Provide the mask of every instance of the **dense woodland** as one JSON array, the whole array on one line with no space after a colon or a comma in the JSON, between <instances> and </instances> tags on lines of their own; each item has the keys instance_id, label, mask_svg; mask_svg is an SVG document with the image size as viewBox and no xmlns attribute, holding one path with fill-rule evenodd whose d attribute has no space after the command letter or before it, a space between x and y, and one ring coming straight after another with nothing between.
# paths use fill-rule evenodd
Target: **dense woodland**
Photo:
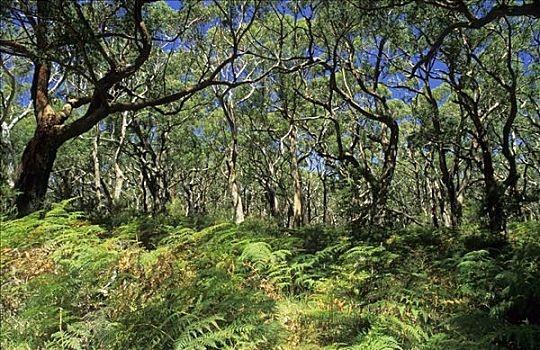
<instances>
[{"instance_id":1,"label":"dense woodland","mask_svg":"<svg viewBox=\"0 0 540 350\"><path fill-rule=\"evenodd\" d=\"M540 0L220 1L65 1L3 0L0 9L0 220L1 246L0 347L6 349L539 349L540 337Z\"/></svg>"}]
</instances>

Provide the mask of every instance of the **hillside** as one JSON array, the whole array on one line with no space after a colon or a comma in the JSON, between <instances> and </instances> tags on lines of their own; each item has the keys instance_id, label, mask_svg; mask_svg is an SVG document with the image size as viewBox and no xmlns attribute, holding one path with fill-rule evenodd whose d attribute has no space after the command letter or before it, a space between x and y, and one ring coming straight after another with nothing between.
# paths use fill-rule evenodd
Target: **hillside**
<instances>
[{"instance_id":1,"label":"hillside","mask_svg":"<svg viewBox=\"0 0 540 350\"><path fill-rule=\"evenodd\" d=\"M293 230L279 228L263 221L249 220L242 224L215 223L199 230L181 220L140 218L118 227L108 228L90 224L80 213L66 211L64 203L49 211L2 223L2 284L1 305L2 317L1 344L4 349L366 349L536 349L540 341L539 309L540 275L538 264L540 253L540 223L512 225L506 246L488 250L471 246L471 242L482 242L480 232L472 226L456 231L411 227L386 234L382 243L352 240L339 230L316 226Z\"/></svg>"}]
</instances>

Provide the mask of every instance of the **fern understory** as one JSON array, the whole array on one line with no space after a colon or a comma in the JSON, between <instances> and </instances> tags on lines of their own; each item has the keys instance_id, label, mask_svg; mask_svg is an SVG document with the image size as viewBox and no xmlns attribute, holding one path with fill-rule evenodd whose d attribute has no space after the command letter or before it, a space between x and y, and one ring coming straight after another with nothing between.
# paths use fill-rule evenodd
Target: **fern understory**
<instances>
[{"instance_id":1,"label":"fern understory","mask_svg":"<svg viewBox=\"0 0 540 350\"><path fill-rule=\"evenodd\" d=\"M119 227L107 228L91 224L79 213L66 210L67 202L55 206L52 210L1 223L1 315L0 344L3 349L381 349L537 349L540 342L540 276L538 263L540 256L540 223L515 224L508 231L508 245L496 250L471 248L467 242L480 242L483 234L473 226L457 232L413 227L397 232L390 232L382 243L351 241L348 237L359 237L336 229L311 227L290 231L254 219L239 226L222 222L197 230L188 224L168 225L155 219L137 220Z\"/></svg>"}]
</instances>

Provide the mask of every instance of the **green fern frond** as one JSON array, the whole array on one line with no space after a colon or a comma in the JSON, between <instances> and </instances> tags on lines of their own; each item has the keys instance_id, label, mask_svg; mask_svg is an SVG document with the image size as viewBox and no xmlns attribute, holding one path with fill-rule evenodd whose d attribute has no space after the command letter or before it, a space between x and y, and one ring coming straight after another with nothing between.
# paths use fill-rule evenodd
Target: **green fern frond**
<instances>
[{"instance_id":1,"label":"green fern frond","mask_svg":"<svg viewBox=\"0 0 540 350\"><path fill-rule=\"evenodd\" d=\"M174 349L191 350L203 350L209 347L216 347L221 344L226 344L227 341L235 337L234 331L228 328L222 329L219 325L218 321L224 321L223 316L215 315L197 320L193 320L183 329L181 334L175 341Z\"/></svg>"},{"instance_id":2,"label":"green fern frond","mask_svg":"<svg viewBox=\"0 0 540 350\"><path fill-rule=\"evenodd\" d=\"M369 332L362 341L362 342L353 346L344 348L344 349L349 350L403 350L397 340L390 336L373 333Z\"/></svg>"}]
</instances>

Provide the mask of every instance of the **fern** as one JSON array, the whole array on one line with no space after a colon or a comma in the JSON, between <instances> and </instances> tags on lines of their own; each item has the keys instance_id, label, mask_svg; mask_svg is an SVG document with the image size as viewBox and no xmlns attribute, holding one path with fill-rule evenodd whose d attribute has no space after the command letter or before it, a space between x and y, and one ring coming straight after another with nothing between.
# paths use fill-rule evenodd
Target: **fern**
<instances>
[{"instance_id":1,"label":"fern","mask_svg":"<svg viewBox=\"0 0 540 350\"><path fill-rule=\"evenodd\" d=\"M390 336L384 335L379 334L374 332L371 332L364 336L361 342L352 346L343 348L349 350L401 350L403 349L399 344L397 340Z\"/></svg>"},{"instance_id":2,"label":"fern","mask_svg":"<svg viewBox=\"0 0 540 350\"><path fill-rule=\"evenodd\" d=\"M436 252L437 247L450 247L444 235L415 229L393 235L391 241L382 245L352 244L337 231L327 230L325 242L317 242L319 227L285 233L276 226L255 222L242 225L223 223L199 230L183 226L171 227L154 218L138 218L117 228L107 229L86 222L80 213L68 211L68 203L61 203L49 211L2 223L1 280L0 310L3 318L0 327L0 345L6 349L254 349L488 349L502 347L532 350L540 341L534 306L540 296L538 260L540 249L536 234L526 231L535 225L515 225L509 235L512 247L496 255L483 250L464 253L458 248L447 253ZM151 240L151 245L142 245L143 236ZM423 236L434 238L426 246Z\"/></svg>"},{"instance_id":3,"label":"fern","mask_svg":"<svg viewBox=\"0 0 540 350\"><path fill-rule=\"evenodd\" d=\"M231 342L238 337L235 327L230 326L223 328L220 327L219 322L224 320L222 316L215 315L197 320L192 320L175 341L174 349L181 350L203 350L209 348L224 348Z\"/></svg>"},{"instance_id":4,"label":"fern","mask_svg":"<svg viewBox=\"0 0 540 350\"><path fill-rule=\"evenodd\" d=\"M313 254L301 255L295 258L291 265L291 271L293 275L293 284L301 289L306 289L311 290L315 288L321 280L328 276L331 271L329 268L337 261L339 256L350 247L350 243L347 241L341 241Z\"/></svg>"},{"instance_id":5,"label":"fern","mask_svg":"<svg viewBox=\"0 0 540 350\"><path fill-rule=\"evenodd\" d=\"M81 350L89 347L86 341L91 335L87 327L84 324L76 323L75 324L69 325L66 330L61 330L51 335L51 340L46 343L45 347L48 349Z\"/></svg>"}]
</instances>

